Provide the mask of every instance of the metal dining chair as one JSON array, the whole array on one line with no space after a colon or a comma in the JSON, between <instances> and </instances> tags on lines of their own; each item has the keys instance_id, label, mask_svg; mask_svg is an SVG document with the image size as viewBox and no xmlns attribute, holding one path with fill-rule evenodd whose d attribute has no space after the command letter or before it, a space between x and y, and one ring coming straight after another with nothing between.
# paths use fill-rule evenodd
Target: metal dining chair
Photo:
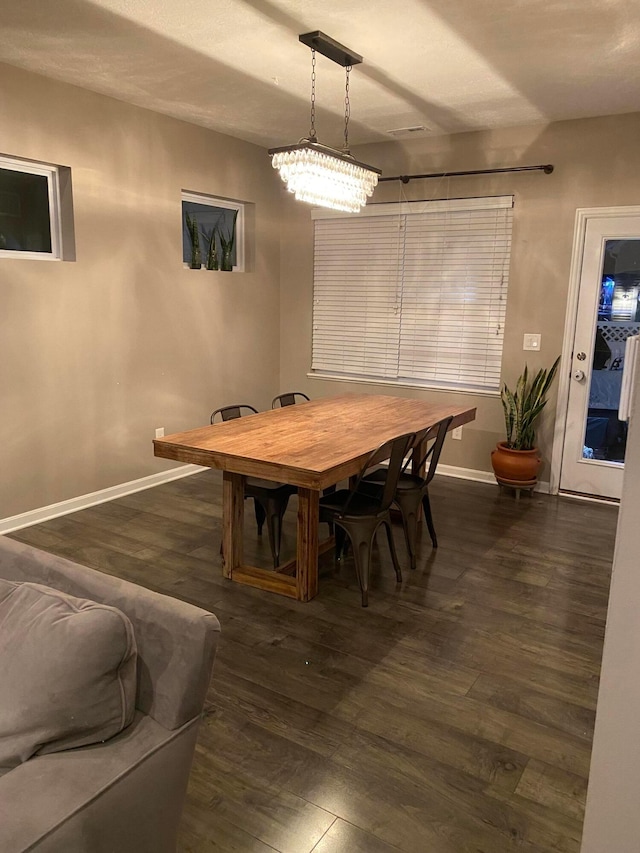
<instances>
[{"instance_id":1,"label":"metal dining chair","mask_svg":"<svg viewBox=\"0 0 640 853\"><path fill-rule=\"evenodd\" d=\"M428 487L435 474L443 444L453 417L447 417L417 437L418 442L435 433L435 438L418 465L420 471L428 462L428 467L424 476L408 473L406 469L412 461L410 456L404 463L396 486L393 502L400 510L411 569L416 569L417 527L421 504L422 506L433 547L437 549L438 545L429 498ZM381 468L363 478L360 487L361 491L373 495L380 493L386 484L386 472Z\"/></svg>"},{"instance_id":2,"label":"metal dining chair","mask_svg":"<svg viewBox=\"0 0 640 853\"><path fill-rule=\"evenodd\" d=\"M304 392L288 392L276 396L272 401L271 406L272 409L293 405L299 402L305 402L311 400ZM299 400L296 398L302 398Z\"/></svg>"},{"instance_id":3,"label":"metal dining chair","mask_svg":"<svg viewBox=\"0 0 640 853\"><path fill-rule=\"evenodd\" d=\"M401 583L402 577L391 529L390 507L392 503L405 456L415 441L415 433L410 433L384 443L369 456L352 488L340 490L320 498L320 521L336 523L336 558L341 556L345 533L352 545L356 572L361 590L363 607L368 606L368 596L371 554L374 539L379 526L384 524L397 580ZM388 458L388 466L382 470L385 477L380 489L370 494L362 492L359 488L367 472Z\"/></svg>"},{"instance_id":4,"label":"metal dining chair","mask_svg":"<svg viewBox=\"0 0 640 853\"><path fill-rule=\"evenodd\" d=\"M263 526L266 519L270 546L274 568L278 568L280 560L280 553L282 526L282 520L287 507L290 496L297 491L295 486L246 476L245 481L244 498L253 498L258 534L261 535ZM217 409L211 415L210 421L213 425L219 415L221 421L228 421L252 414L257 414L258 410L247 404L235 404Z\"/></svg>"}]
</instances>

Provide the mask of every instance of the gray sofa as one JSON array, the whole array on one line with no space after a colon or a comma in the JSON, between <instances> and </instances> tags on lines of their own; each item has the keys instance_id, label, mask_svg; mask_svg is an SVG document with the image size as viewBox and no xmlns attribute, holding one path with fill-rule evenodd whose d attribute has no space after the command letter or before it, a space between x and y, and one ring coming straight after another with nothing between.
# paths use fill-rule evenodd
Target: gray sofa
<instances>
[{"instance_id":1,"label":"gray sofa","mask_svg":"<svg viewBox=\"0 0 640 853\"><path fill-rule=\"evenodd\" d=\"M120 733L102 743L32 756L0 775L0 852L5 853L168 853L176 850L177 833L203 707L211 676L220 624L214 615L196 607L46 553L0 536L0 577L20 590L37 583L70 595L115 607L131 620L137 646L137 675L132 678L135 706L133 720ZM9 648L6 628L10 620L6 617L0 627L0 657Z\"/></svg>"}]
</instances>

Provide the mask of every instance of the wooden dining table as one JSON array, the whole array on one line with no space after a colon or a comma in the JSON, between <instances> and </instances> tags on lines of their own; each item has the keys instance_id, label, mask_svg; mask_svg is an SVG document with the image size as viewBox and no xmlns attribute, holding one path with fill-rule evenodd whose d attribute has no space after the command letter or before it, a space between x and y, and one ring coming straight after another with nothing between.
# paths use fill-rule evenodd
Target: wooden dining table
<instances>
[{"instance_id":1,"label":"wooden dining table","mask_svg":"<svg viewBox=\"0 0 640 853\"><path fill-rule=\"evenodd\" d=\"M268 411L155 439L154 452L157 457L223 470L223 575L229 579L305 601L312 599L318 592L318 554L329 543L319 544L319 498L322 490L358 473L371 452L384 442L406 433L424 431L444 418L452 416L450 430L474 420L477 409L464 404L436 403L391 396L360 394L344 394ZM243 555L244 477L255 477L297 486L298 492L297 542L295 559L273 570L245 565ZM420 448L416 448L413 456L417 460Z\"/></svg>"}]
</instances>

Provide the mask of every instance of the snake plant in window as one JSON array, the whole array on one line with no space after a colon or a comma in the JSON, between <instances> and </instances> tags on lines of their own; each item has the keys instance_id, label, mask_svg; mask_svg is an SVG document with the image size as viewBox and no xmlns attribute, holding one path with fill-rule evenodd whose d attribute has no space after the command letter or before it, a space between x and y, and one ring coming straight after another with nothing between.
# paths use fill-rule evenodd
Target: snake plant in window
<instances>
[{"instance_id":1,"label":"snake plant in window","mask_svg":"<svg viewBox=\"0 0 640 853\"><path fill-rule=\"evenodd\" d=\"M205 242L206 250L206 260L205 265L207 270L218 270L219 266L217 242L217 225L214 225L210 230L202 229L201 232Z\"/></svg>"},{"instance_id":2,"label":"snake plant in window","mask_svg":"<svg viewBox=\"0 0 640 853\"><path fill-rule=\"evenodd\" d=\"M499 442L497 448L492 453L492 463L497 481L503 485L533 487L537 480L537 474L542 460L535 445L535 431L536 423L547 402L547 394L555 377L560 359L559 356L549 369L540 369L531 378L527 366L519 377L513 391L505 383L501 391L501 397L505 420L506 434L506 441Z\"/></svg>"},{"instance_id":3,"label":"snake plant in window","mask_svg":"<svg viewBox=\"0 0 640 853\"><path fill-rule=\"evenodd\" d=\"M233 254L235 246L236 236L236 224L238 212L236 209L233 215L233 220L230 229L225 231L221 226L218 231L222 253L220 269L224 271L233 271Z\"/></svg>"},{"instance_id":4,"label":"snake plant in window","mask_svg":"<svg viewBox=\"0 0 640 853\"><path fill-rule=\"evenodd\" d=\"M185 212L185 220L191 244L191 257L190 268L195 269L200 269L202 265L201 260L201 252L200 248L198 223L196 217L191 215L187 212Z\"/></svg>"}]
</instances>

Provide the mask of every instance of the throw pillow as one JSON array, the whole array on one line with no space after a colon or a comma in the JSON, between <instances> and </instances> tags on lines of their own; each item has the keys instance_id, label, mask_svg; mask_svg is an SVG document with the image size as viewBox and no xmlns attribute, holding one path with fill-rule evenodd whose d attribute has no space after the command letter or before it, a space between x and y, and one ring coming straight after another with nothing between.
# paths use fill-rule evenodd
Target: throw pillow
<instances>
[{"instance_id":1,"label":"throw pillow","mask_svg":"<svg viewBox=\"0 0 640 853\"><path fill-rule=\"evenodd\" d=\"M0 579L0 772L6 771L35 755L59 751L104 741L119 733L132 721L135 710L136 682L136 647L133 627L128 617L116 608L72 596L36 583L12 582Z\"/></svg>"}]
</instances>

